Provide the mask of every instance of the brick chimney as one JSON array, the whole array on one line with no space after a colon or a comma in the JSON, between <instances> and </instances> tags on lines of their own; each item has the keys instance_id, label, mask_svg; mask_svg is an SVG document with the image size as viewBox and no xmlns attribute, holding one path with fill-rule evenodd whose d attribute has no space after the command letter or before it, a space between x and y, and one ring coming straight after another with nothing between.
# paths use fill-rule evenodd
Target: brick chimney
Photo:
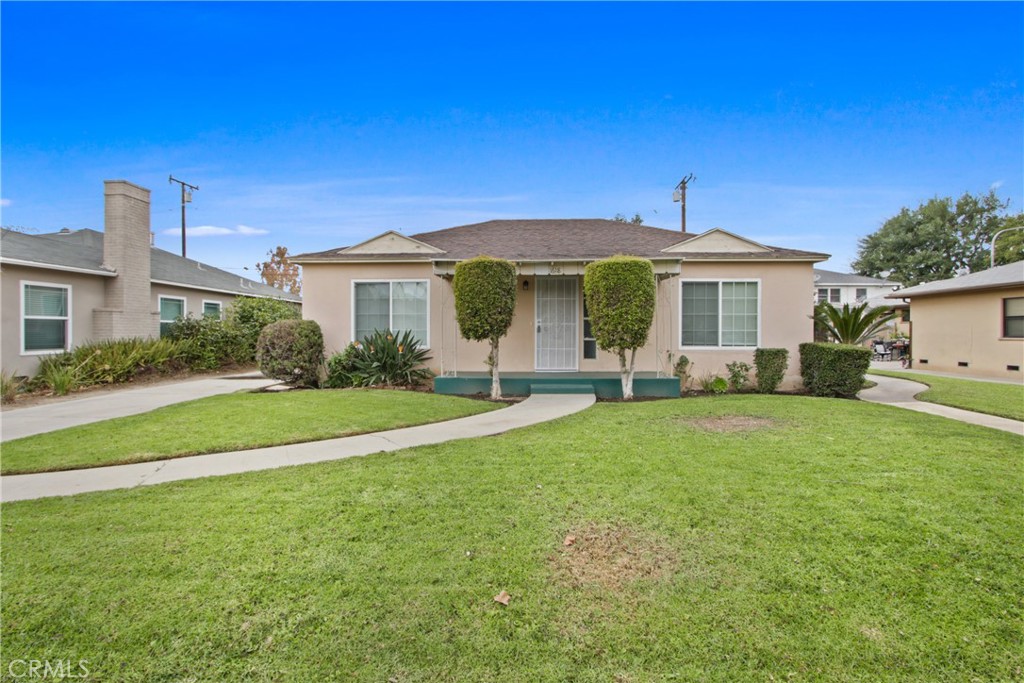
<instances>
[{"instance_id":1,"label":"brick chimney","mask_svg":"<svg viewBox=\"0 0 1024 683\"><path fill-rule=\"evenodd\" d=\"M100 338L151 337L158 332L158 316L151 299L150 190L122 180L109 180L104 182L105 216L103 263L105 268L115 271L118 276L106 279L104 308L94 309L94 334Z\"/></svg>"}]
</instances>

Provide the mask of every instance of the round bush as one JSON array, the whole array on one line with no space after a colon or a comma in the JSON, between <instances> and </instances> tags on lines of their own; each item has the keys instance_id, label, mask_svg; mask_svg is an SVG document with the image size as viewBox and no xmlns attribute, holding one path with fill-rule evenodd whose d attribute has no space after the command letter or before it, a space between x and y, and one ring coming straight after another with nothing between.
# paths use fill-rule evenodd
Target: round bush
<instances>
[{"instance_id":1,"label":"round bush","mask_svg":"<svg viewBox=\"0 0 1024 683\"><path fill-rule=\"evenodd\" d=\"M259 367L265 376L298 386L318 387L324 358L324 343L320 326L313 320L282 320L267 325L260 334L257 344L256 356Z\"/></svg>"}]
</instances>

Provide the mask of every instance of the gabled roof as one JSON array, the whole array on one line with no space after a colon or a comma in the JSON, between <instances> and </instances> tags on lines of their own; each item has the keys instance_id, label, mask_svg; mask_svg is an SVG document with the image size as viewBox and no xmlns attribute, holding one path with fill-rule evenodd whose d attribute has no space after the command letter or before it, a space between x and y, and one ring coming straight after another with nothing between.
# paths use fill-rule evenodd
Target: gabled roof
<instances>
[{"instance_id":1,"label":"gabled roof","mask_svg":"<svg viewBox=\"0 0 1024 683\"><path fill-rule=\"evenodd\" d=\"M670 253L665 251L701 236L694 234L604 219L528 219L524 220L496 220L415 234L410 238L445 252L437 254L408 252L371 254L362 249L357 253L347 253L344 248L304 254L294 257L293 261L301 263L342 262L353 260L383 260L457 261L481 255L487 255L516 261L595 260L618 254L634 255L655 260L677 260L725 258L731 260L754 259L822 261L829 255L783 248L752 246L749 252L712 250L682 253Z\"/></svg>"},{"instance_id":2,"label":"gabled roof","mask_svg":"<svg viewBox=\"0 0 1024 683\"><path fill-rule=\"evenodd\" d=\"M861 285L870 286L895 286L901 283L886 279L882 279L853 274L843 273L820 269L813 269L815 284L822 286L828 285L849 286Z\"/></svg>"},{"instance_id":3,"label":"gabled roof","mask_svg":"<svg viewBox=\"0 0 1024 683\"><path fill-rule=\"evenodd\" d=\"M117 274L103 266L103 233L89 229L69 232L30 235L7 230L0 231L0 262L59 270L68 270L111 277ZM300 297L269 286L157 248L151 248L151 281L232 294L275 298L299 302Z\"/></svg>"},{"instance_id":4,"label":"gabled roof","mask_svg":"<svg viewBox=\"0 0 1024 683\"><path fill-rule=\"evenodd\" d=\"M1024 260L953 278L930 282L903 289L888 295L887 298L909 298L976 290L999 289L1024 286Z\"/></svg>"}]
</instances>

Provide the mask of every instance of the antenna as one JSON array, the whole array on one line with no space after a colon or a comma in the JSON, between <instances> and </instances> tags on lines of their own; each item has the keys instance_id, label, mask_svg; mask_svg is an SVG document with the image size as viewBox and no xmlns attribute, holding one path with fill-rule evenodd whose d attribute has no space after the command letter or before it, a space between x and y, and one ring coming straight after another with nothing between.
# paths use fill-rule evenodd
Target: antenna
<instances>
[{"instance_id":1,"label":"antenna","mask_svg":"<svg viewBox=\"0 0 1024 683\"><path fill-rule=\"evenodd\" d=\"M673 202L680 202L681 206L681 229L684 234L686 231L686 193L688 184L696 180L696 176L691 172L681 180L676 187L673 193Z\"/></svg>"},{"instance_id":2,"label":"antenna","mask_svg":"<svg viewBox=\"0 0 1024 683\"><path fill-rule=\"evenodd\" d=\"M199 187L174 178L173 175L169 175L169 184L177 182L181 187L181 226L182 248L182 257L186 257L186 203L192 203L192 192L200 189Z\"/></svg>"}]
</instances>

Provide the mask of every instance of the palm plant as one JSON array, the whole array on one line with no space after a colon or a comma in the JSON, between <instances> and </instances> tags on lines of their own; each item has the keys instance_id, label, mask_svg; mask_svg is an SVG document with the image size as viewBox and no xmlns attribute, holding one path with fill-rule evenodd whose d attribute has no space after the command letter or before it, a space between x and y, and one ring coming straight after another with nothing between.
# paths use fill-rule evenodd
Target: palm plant
<instances>
[{"instance_id":1,"label":"palm plant","mask_svg":"<svg viewBox=\"0 0 1024 683\"><path fill-rule=\"evenodd\" d=\"M838 308L827 302L821 302L815 306L814 323L824 329L837 343L859 345L872 338L899 314L890 308L883 306L868 308L867 302L851 307L848 303Z\"/></svg>"}]
</instances>

